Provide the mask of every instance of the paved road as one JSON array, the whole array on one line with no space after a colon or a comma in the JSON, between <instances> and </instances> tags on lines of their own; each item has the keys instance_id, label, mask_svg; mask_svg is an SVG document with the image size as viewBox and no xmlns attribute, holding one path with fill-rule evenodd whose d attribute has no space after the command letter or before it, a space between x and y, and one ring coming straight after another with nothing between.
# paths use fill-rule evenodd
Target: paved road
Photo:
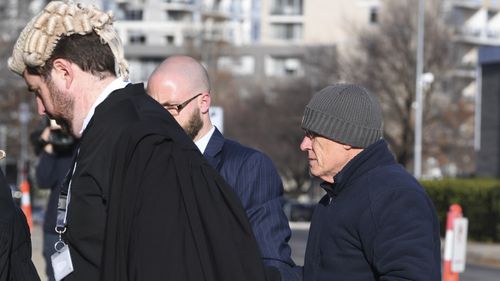
<instances>
[{"instance_id":1,"label":"paved road","mask_svg":"<svg viewBox=\"0 0 500 281\"><path fill-rule=\"evenodd\" d=\"M292 256L295 262L300 265L303 265L306 242L307 242L308 230L307 225L299 223L297 224L292 223L292 238L290 243L292 250ZM500 281L500 269L498 268L488 267L479 265L475 265L467 264L466 269L464 273L460 274L460 281Z\"/></svg>"},{"instance_id":2,"label":"paved road","mask_svg":"<svg viewBox=\"0 0 500 281\"><path fill-rule=\"evenodd\" d=\"M500 269L496 268L468 264L464 273L460 275L460 281L496 281L500 280ZM292 255L296 263L303 266L304 255L308 232L307 224L292 224L292 238L290 242L292 249ZM33 260L41 277L41 281L46 281L44 273L44 261L41 254L42 250L42 231L40 225L35 225L32 235L33 255Z\"/></svg>"}]
</instances>

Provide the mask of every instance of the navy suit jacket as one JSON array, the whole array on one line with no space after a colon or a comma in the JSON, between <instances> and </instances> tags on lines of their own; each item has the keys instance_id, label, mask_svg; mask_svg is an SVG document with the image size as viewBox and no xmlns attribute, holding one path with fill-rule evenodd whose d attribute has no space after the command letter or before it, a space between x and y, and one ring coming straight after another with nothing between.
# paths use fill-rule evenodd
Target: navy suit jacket
<instances>
[{"instance_id":1,"label":"navy suit jacket","mask_svg":"<svg viewBox=\"0 0 500 281\"><path fill-rule=\"evenodd\" d=\"M271 160L263 153L225 138L216 127L204 152L205 158L220 174L233 189L240 199L248 217L253 231L260 249L262 260L265 265L278 268L284 281L299 280L301 279L296 272L295 265L291 258L291 250L288 244L291 234L287 218L283 211L283 189L282 182Z\"/></svg>"}]
</instances>

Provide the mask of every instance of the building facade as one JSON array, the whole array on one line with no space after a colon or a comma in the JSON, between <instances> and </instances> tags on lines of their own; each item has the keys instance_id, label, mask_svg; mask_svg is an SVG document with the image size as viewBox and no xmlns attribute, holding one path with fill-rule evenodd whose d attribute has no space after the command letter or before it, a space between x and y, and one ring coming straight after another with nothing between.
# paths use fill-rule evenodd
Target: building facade
<instances>
[{"instance_id":1,"label":"building facade","mask_svg":"<svg viewBox=\"0 0 500 281\"><path fill-rule=\"evenodd\" d=\"M495 82L498 78L499 71L498 50L500 46L500 0L454 0L449 2L450 6L451 23L454 28L454 40L459 61L459 65L453 74L457 80L462 86L460 94L470 101L475 106L473 147L476 152L476 163L475 174L481 176L500 177L500 154L496 148L499 140L498 135L500 127L500 120L496 115L498 104L498 97L500 93L500 86Z\"/></svg>"},{"instance_id":2,"label":"building facade","mask_svg":"<svg viewBox=\"0 0 500 281\"><path fill-rule=\"evenodd\" d=\"M106 9L113 9L117 21L115 25L125 45L126 55L131 65L131 79L144 82L161 60L170 55L179 54L189 54L201 59L211 71L219 69L233 73L239 77L244 76L256 79L280 77L295 77L305 75L303 60L307 48L313 46L349 45L353 33L345 32L350 27L376 23L379 0L360 0L354 1L332 0L328 1L316 0L88 0L84 1Z\"/></svg>"}]
</instances>

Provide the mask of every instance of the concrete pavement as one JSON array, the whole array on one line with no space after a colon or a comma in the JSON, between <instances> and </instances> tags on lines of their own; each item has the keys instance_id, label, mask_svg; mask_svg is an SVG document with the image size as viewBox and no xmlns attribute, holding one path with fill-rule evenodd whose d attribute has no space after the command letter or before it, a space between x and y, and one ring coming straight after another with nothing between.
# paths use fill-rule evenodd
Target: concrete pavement
<instances>
[{"instance_id":1,"label":"concrete pavement","mask_svg":"<svg viewBox=\"0 0 500 281\"><path fill-rule=\"evenodd\" d=\"M31 236L32 242L32 259L35 266L42 281L47 281L45 273L45 261L42 254L43 246L43 230L42 225L35 223L34 222Z\"/></svg>"}]
</instances>

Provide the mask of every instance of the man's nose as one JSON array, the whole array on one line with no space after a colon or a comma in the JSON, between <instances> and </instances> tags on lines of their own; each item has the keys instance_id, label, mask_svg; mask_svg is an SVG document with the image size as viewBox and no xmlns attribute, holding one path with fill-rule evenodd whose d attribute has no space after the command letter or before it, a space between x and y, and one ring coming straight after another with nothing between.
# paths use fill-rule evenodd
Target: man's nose
<instances>
[{"instance_id":1,"label":"man's nose","mask_svg":"<svg viewBox=\"0 0 500 281\"><path fill-rule=\"evenodd\" d=\"M306 136L305 135L300 145L300 149L303 151L306 151L311 149L311 139Z\"/></svg>"},{"instance_id":2,"label":"man's nose","mask_svg":"<svg viewBox=\"0 0 500 281\"><path fill-rule=\"evenodd\" d=\"M44 106L43 103L39 97L36 97L37 106L38 112L38 114L42 116L46 114L46 111Z\"/></svg>"}]
</instances>

